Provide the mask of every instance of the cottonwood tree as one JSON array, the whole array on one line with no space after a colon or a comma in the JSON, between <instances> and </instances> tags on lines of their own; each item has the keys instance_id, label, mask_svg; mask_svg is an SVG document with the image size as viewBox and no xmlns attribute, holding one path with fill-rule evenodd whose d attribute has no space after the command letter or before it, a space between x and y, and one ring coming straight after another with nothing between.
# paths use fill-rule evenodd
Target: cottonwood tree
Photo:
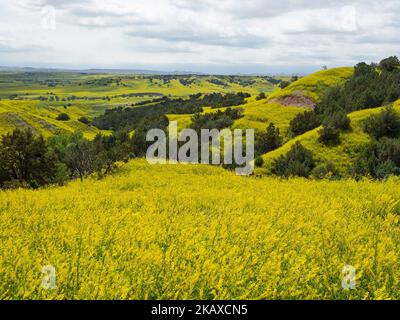
<instances>
[{"instance_id":1,"label":"cottonwood tree","mask_svg":"<svg viewBox=\"0 0 400 320\"><path fill-rule=\"evenodd\" d=\"M69 144L65 151L65 162L68 167L75 173L79 176L80 180L83 181L84 177L93 172L95 167L96 155L94 147L94 144L89 141L85 140L81 140L76 143Z\"/></svg>"}]
</instances>

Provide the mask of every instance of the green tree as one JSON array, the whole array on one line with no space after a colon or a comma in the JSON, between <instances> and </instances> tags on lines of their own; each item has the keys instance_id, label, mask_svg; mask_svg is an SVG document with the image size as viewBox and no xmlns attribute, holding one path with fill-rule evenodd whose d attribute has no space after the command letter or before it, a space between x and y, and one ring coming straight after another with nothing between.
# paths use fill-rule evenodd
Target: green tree
<instances>
[{"instance_id":1,"label":"green tree","mask_svg":"<svg viewBox=\"0 0 400 320\"><path fill-rule=\"evenodd\" d=\"M279 85L280 88L283 89L284 89L290 85L290 82L288 81L281 81Z\"/></svg>"},{"instance_id":2,"label":"green tree","mask_svg":"<svg viewBox=\"0 0 400 320\"><path fill-rule=\"evenodd\" d=\"M41 136L34 136L31 130L21 130L17 129L12 132L2 136L0 144L0 165L3 178L4 178L32 183L40 185L44 185L51 182L55 172L56 155L48 150L44 138Z\"/></svg>"},{"instance_id":3,"label":"green tree","mask_svg":"<svg viewBox=\"0 0 400 320\"><path fill-rule=\"evenodd\" d=\"M315 167L315 163L311 151L302 146L301 142L296 142L292 147L287 154L281 156L274 160L272 165L271 172L276 175L286 177L286 178L294 176L304 177L308 178Z\"/></svg>"},{"instance_id":4,"label":"green tree","mask_svg":"<svg viewBox=\"0 0 400 320\"><path fill-rule=\"evenodd\" d=\"M265 132L256 135L255 152L258 154L263 154L274 150L278 148L282 145L282 137L281 137L279 128L275 127L274 123L270 123Z\"/></svg>"},{"instance_id":5,"label":"green tree","mask_svg":"<svg viewBox=\"0 0 400 320\"><path fill-rule=\"evenodd\" d=\"M80 122L84 124L88 125L90 124L90 120L86 117L81 117L77 120Z\"/></svg>"},{"instance_id":6,"label":"green tree","mask_svg":"<svg viewBox=\"0 0 400 320\"><path fill-rule=\"evenodd\" d=\"M257 101L261 100L266 99L266 94L263 92L261 92L256 98Z\"/></svg>"},{"instance_id":7,"label":"green tree","mask_svg":"<svg viewBox=\"0 0 400 320\"><path fill-rule=\"evenodd\" d=\"M396 69L400 68L400 63L399 59L395 56L393 56L382 60L379 65L382 69L387 71L390 72L394 71Z\"/></svg>"},{"instance_id":8,"label":"green tree","mask_svg":"<svg viewBox=\"0 0 400 320\"><path fill-rule=\"evenodd\" d=\"M324 125L321 130L318 131L319 135L318 141L328 146L334 146L340 144L340 130L335 128L333 125Z\"/></svg>"},{"instance_id":9,"label":"green tree","mask_svg":"<svg viewBox=\"0 0 400 320\"><path fill-rule=\"evenodd\" d=\"M321 125L321 121L319 116L313 111L306 111L303 113L301 113L295 116L291 121L289 125L289 132L292 137L294 137L305 133L306 132L316 128Z\"/></svg>"},{"instance_id":10,"label":"green tree","mask_svg":"<svg viewBox=\"0 0 400 320\"><path fill-rule=\"evenodd\" d=\"M385 108L382 112L376 115L372 115L364 121L363 126L364 131L374 138L379 139L385 136L388 137L395 137L399 134L400 130L400 119L398 115L393 108L394 107L388 106L390 107Z\"/></svg>"},{"instance_id":11,"label":"green tree","mask_svg":"<svg viewBox=\"0 0 400 320\"><path fill-rule=\"evenodd\" d=\"M379 140L373 140L364 146L353 164L351 171L352 175L356 178L359 178L363 176L369 176L378 179L383 179L390 175L400 175L400 140L384 137L378 141Z\"/></svg>"},{"instance_id":12,"label":"green tree","mask_svg":"<svg viewBox=\"0 0 400 320\"><path fill-rule=\"evenodd\" d=\"M152 129L161 129L166 133L169 122L168 118L164 115L159 116L155 116L146 118L141 121L134 133L133 139L132 144L133 142L133 151L136 156L142 156L146 154L148 147L154 142L147 142L146 139L147 132Z\"/></svg>"},{"instance_id":13,"label":"green tree","mask_svg":"<svg viewBox=\"0 0 400 320\"><path fill-rule=\"evenodd\" d=\"M61 121L69 121L70 119L69 115L65 113L61 113L57 116L56 120Z\"/></svg>"},{"instance_id":14,"label":"green tree","mask_svg":"<svg viewBox=\"0 0 400 320\"><path fill-rule=\"evenodd\" d=\"M94 146L90 141L86 140L81 140L76 143L72 143L68 145L65 151L65 163L68 167L73 173L78 175L81 181L90 173L94 172L95 168L96 154Z\"/></svg>"}]
</instances>

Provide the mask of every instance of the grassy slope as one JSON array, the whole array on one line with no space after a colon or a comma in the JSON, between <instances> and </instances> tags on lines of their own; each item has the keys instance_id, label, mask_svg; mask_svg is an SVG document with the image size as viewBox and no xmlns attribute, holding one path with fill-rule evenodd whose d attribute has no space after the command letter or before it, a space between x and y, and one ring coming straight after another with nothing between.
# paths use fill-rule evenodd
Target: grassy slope
<instances>
[{"instance_id":1,"label":"grassy slope","mask_svg":"<svg viewBox=\"0 0 400 320\"><path fill-rule=\"evenodd\" d=\"M39 190L0 191L0 227L2 231L0 251L0 296L4 299L296 299L371 299L400 298L400 246L398 217L399 181L394 179L383 183L364 181L360 183L352 181L320 182L297 179L288 181L269 178L260 179L239 177L221 168L206 166L165 165L151 166L143 161L135 161L126 165L120 173L100 181L88 180L82 183L75 181L64 187ZM345 290L341 287L342 269L345 264L355 266L357 273L357 290ZM40 286L43 276L41 270L46 264L56 267L57 281L55 290L43 290Z\"/></svg>"},{"instance_id":2,"label":"grassy slope","mask_svg":"<svg viewBox=\"0 0 400 320\"><path fill-rule=\"evenodd\" d=\"M302 78L295 82L290 85L284 89L280 89L269 95L268 100L276 99L282 97L287 96L299 91L305 95L309 97L316 102L320 101L326 89L333 86L339 85L351 76L353 72L353 68L349 67L344 67L340 68L335 68L327 70L320 71Z\"/></svg>"},{"instance_id":3,"label":"grassy slope","mask_svg":"<svg viewBox=\"0 0 400 320\"><path fill-rule=\"evenodd\" d=\"M341 133L341 145L330 147L325 146L318 141L319 133L320 128L315 129L293 139L288 142L278 149L263 156L265 166L256 170L260 173L267 173L270 167L272 160L283 154L287 153L294 143L298 141L313 152L315 159L319 162L324 162L329 161L335 164L342 173L345 173L354 160L358 148L369 141L369 137L362 129L362 122L371 115L379 113L384 107L379 108L367 109L351 113L349 116L351 120L351 131ZM393 105L395 110L400 113L400 100Z\"/></svg>"},{"instance_id":4,"label":"grassy slope","mask_svg":"<svg viewBox=\"0 0 400 320\"><path fill-rule=\"evenodd\" d=\"M184 85L177 80L172 80L168 83L155 78L152 82L147 78L116 76L118 75L81 75L60 73L49 75L38 74L31 76L22 75L20 80L14 75L0 74L0 102L0 134L10 131L16 127L28 127L35 131L40 133L47 137L59 131L71 132L78 129L83 131L88 138L93 137L100 130L84 125L77 121L82 115L91 118L104 113L106 109L121 106L130 106L134 103L155 98L148 94L156 93L167 95L173 97L181 97L200 92L204 93L219 92L236 92L241 91L256 95L260 92L271 92L275 87L261 78L254 77L254 84L243 86L237 83L230 82L226 79L218 79L224 83L219 85L209 82L215 77L191 77L195 81L189 85ZM87 81L92 81L104 78L114 78L122 77L121 86L114 83L100 86L87 84ZM180 128L189 127L191 115L170 115L170 120L179 120ZM53 88L38 82L47 80L47 76L58 80L62 83ZM63 122L54 120L60 112L65 112L71 117L71 121ZM44 101L32 100L42 96L51 96L54 95L58 96L60 101ZM114 97L120 95L135 93L147 95L143 97ZM81 98L73 101L61 101L61 100L72 95ZM17 94L19 100L3 100L13 94ZM206 112L214 111L207 108ZM81 99L86 97L92 100ZM109 97L110 101L103 99Z\"/></svg>"},{"instance_id":5,"label":"grassy slope","mask_svg":"<svg viewBox=\"0 0 400 320\"><path fill-rule=\"evenodd\" d=\"M244 116L240 119L235 121L235 122L231 129L254 129L260 131L265 130L270 122L273 122L283 133L287 129L291 120L299 113L304 111L304 108L294 107L287 107L283 106L278 103L267 103L265 100L261 101L256 101L251 98L249 102L238 107L244 109ZM187 114L179 115L169 114L168 117L170 121L177 121L179 130L190 127L192 115ZM227 108L219 108L213 109L209 107L205 107L203 113L209 113L216 112L219 110L223 111Z\"/></svg>"},{"instance_id":6,"label":"grassy slope","mask_svg":"<svg viewBox=\"0 0 400 320\"><path fill-rule=\"evenodd\" d=\"M242 106L245 110L243 118L235 122L234 127L243 129L250 128L258 130L263 130L267 127L268 123L273 122L276 126L280 128L281 133L284 133L289 126L290 121L299 113L303 112L304 108L293 106L283 106L274 100L281 97L300 91L305 95L310 97L315 101L319 101L327 88L340 84L352 75L353 68L342 67L318 72L307 76L295 82L285 89L280 89L273 92L269 95L267 99L257 101L252 97L247 104Z\"/></svg>"},{"instance_id":7,"label":"grassy slope","mask_svg":"<svg viewBox=\"0 0 400 320\"><path fill-rule=\"evenodd\" d=\"M255 84L247 86L242 86L239 84L223 80L224 85L219 85L208 82L214 77L200 77L189 85L184 85L178 80L174 79L169 82L164 82L159 79L155 79L151 82L146 78L126 78L122 77L121 85L113 84L100 86L87 84L87 82L106 77L101 75L80 76L76 75L70 82L54 87L50 87L33 82L23 82L13 81L5 83L0 82L0 98L7 98L8 95L17 94L22 97L36 97L50 93L57 95L62 98L72 95L79 97L94 97L111 96L132 93L158 93L171 96L185 96L197 93L226 92L224 93L242 91L255 95L261 92L269 92L273 91L275 87L261 78L254 77ZM109 74L107 77L112 78ZM2 75L0 72L0 80Z\"/></svg>"},{"instance_id":8,"label":"grassy slope","mask_svg":"<svg viewBox=\"0 0 400 320\"><path fill-rule=\"evenodd\" d=\"M51 88L33 83L23 84L19 82L2 84L0 88L0 95L15 93L21 95L26 99L52 93L62 98L72 95L79 97L98 97L93 100L85 100L42 102L31 100L0 100L0 134L11 130L15 127L30 127L46 136L52 135L60 130L70 132L78 129L83 131L87 137L91 138L99 131L93 127L85 126L76 120L83 115L91 118L103 113L105 109L120 106L127 106L142 100L151 99L151 97L112 97L116 95L134 93L159 93L176 97L201 92L231 92L244 91L253 94L246 104L241 106L244 110L244 117L235 122L233 129L249 129L264 130L271 121L284 133L295 115L303 111L300 107L283 106L276 102L270 102L271 99L292 93L301 90L304 94L317 99L327 87L340 83L352 73L352 68L338 68L320 72L304 77L283 90L274 91L274 87L261 78L254 78L255 83L250 86L242 86L237 83L230 82L226 79L219 79L225 85L217 85L209 82L213 77L192 78L196 81L189 85L183 85L177 80L172 80L168 83L155 78L151 83L149 79L136 78L123 80L119 86L114 83L104 86L85 85L86 81L105 78L105 75L84 75L77 78L72 75L58 75L59 79L67 78L68 84ZM179 129L190 127L191 115L168 115L169 119L178 121ZM255 101L255 96L259 91L272 92L268 98L260 101ZM71 120L66 122L54 120L61 111L70 115ZM205 108L205 112L214 112L218 109ZM111 101L104 101L102 97L111 97ZM73 104L65 109L63 106L69 103Z\"/></svg>"},{"instance_id":9,"label":"grassy slope","mask_svg":"<svg viewBox=\"0 0 400 320\"><path fill-rule=\"evenodd\" d=\"M58 132L73 132L77 130L82 131L87 138L92 138L101 131L94 127L85 125L78 121L79 117L87 115L90 111L90 108L82 106L72 106L65 109L61 107L41 106L40 101L12 101L2 100L0 103L0 135L13 130L16 127L21 129L28 128L47 137ZM55 119L62 111L66 113L72 118L68 121L59 121ZM106 131L102 131L103 133L107 133Z\"/></svg>"},{"instance_id":10,"label":"grassy slope","mask_svg":"<svg viewBox=\"0 0 400 320\"><path fill-rule=\"evenodd\" d=\"M244 129L248 129L250 128L261 131L265 130L268 124L272 122L282 131L280 132L285 132L288 127L291 120L299 113L303 112L305 110L303 108L286 106L283 106L278 103L268 103L266 100L256 101L254 99L247 104L240 107L244 108L244 117L234 122L233 128Z\"/></svg>"}]
</instances>

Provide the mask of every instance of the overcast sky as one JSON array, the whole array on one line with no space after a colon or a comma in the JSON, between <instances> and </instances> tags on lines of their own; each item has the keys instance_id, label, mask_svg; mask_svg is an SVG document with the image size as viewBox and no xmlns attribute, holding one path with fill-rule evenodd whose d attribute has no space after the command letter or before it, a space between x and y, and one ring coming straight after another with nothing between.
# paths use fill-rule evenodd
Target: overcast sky
<instances>
[{"instance_id":1,"label":"overcast sky","mask_svg":"<svg viewBox=\"0 0 400 320\"><path fill-rule=\"evenodd\" d=\"M391 55L400 55L400 0L354 0L350 1L310 0L14 0L0 0L0 65L7 66L59 67L68 68L122 68L163 70L168 71L179 70L215 73L300 73L318 70L325 64L329 67L355 64L360 61L377 61Z\"/></svg>"}]
</instances>

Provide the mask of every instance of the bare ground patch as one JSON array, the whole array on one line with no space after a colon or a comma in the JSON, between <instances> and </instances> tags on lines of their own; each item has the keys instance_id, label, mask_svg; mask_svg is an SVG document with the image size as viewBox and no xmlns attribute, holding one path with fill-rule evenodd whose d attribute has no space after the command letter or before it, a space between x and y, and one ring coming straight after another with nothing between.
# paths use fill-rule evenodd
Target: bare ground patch
<instances>
[{"instance_id":1,"label":"bare ground patch","mask_svg":"<svg viewBox=\"0 0 400 320\"><path fill-rule=\"evenodd\" d=\"M52 124L44 120L40 119L38 119L38 123L40 124L42 128L47 130L51 132L52 133L57 133L59 132L59 128Z\"/></svg>"},{"instance_id":2,"label":"bare ground patch","mask_svg":"<svg viewBox=\"0 0 400 320\"><path fill-rule=\"evenodd\" d=\"M313 109L316 107L316 103L309 97L305 96L301 91L298 91L294 93L293 94L284 96L279 98L274 99L270 102L277 102L282 105L285 106L292 106L301 107L309 109Z\"/></svg>"},{"instance_id":3,"label":"bare ground patch","mask_svg":"<svg viewBox=\"0 0 400 320\"><path fill-rule=\"evenodd\" d=\"M4 113L3 116L6 121L11 125L9 126L14 126L19 129L30 129L33 133L37 134L38 132L35 128L28 123L17 114L15 113Z\"/></svg>"}]
</instances>

